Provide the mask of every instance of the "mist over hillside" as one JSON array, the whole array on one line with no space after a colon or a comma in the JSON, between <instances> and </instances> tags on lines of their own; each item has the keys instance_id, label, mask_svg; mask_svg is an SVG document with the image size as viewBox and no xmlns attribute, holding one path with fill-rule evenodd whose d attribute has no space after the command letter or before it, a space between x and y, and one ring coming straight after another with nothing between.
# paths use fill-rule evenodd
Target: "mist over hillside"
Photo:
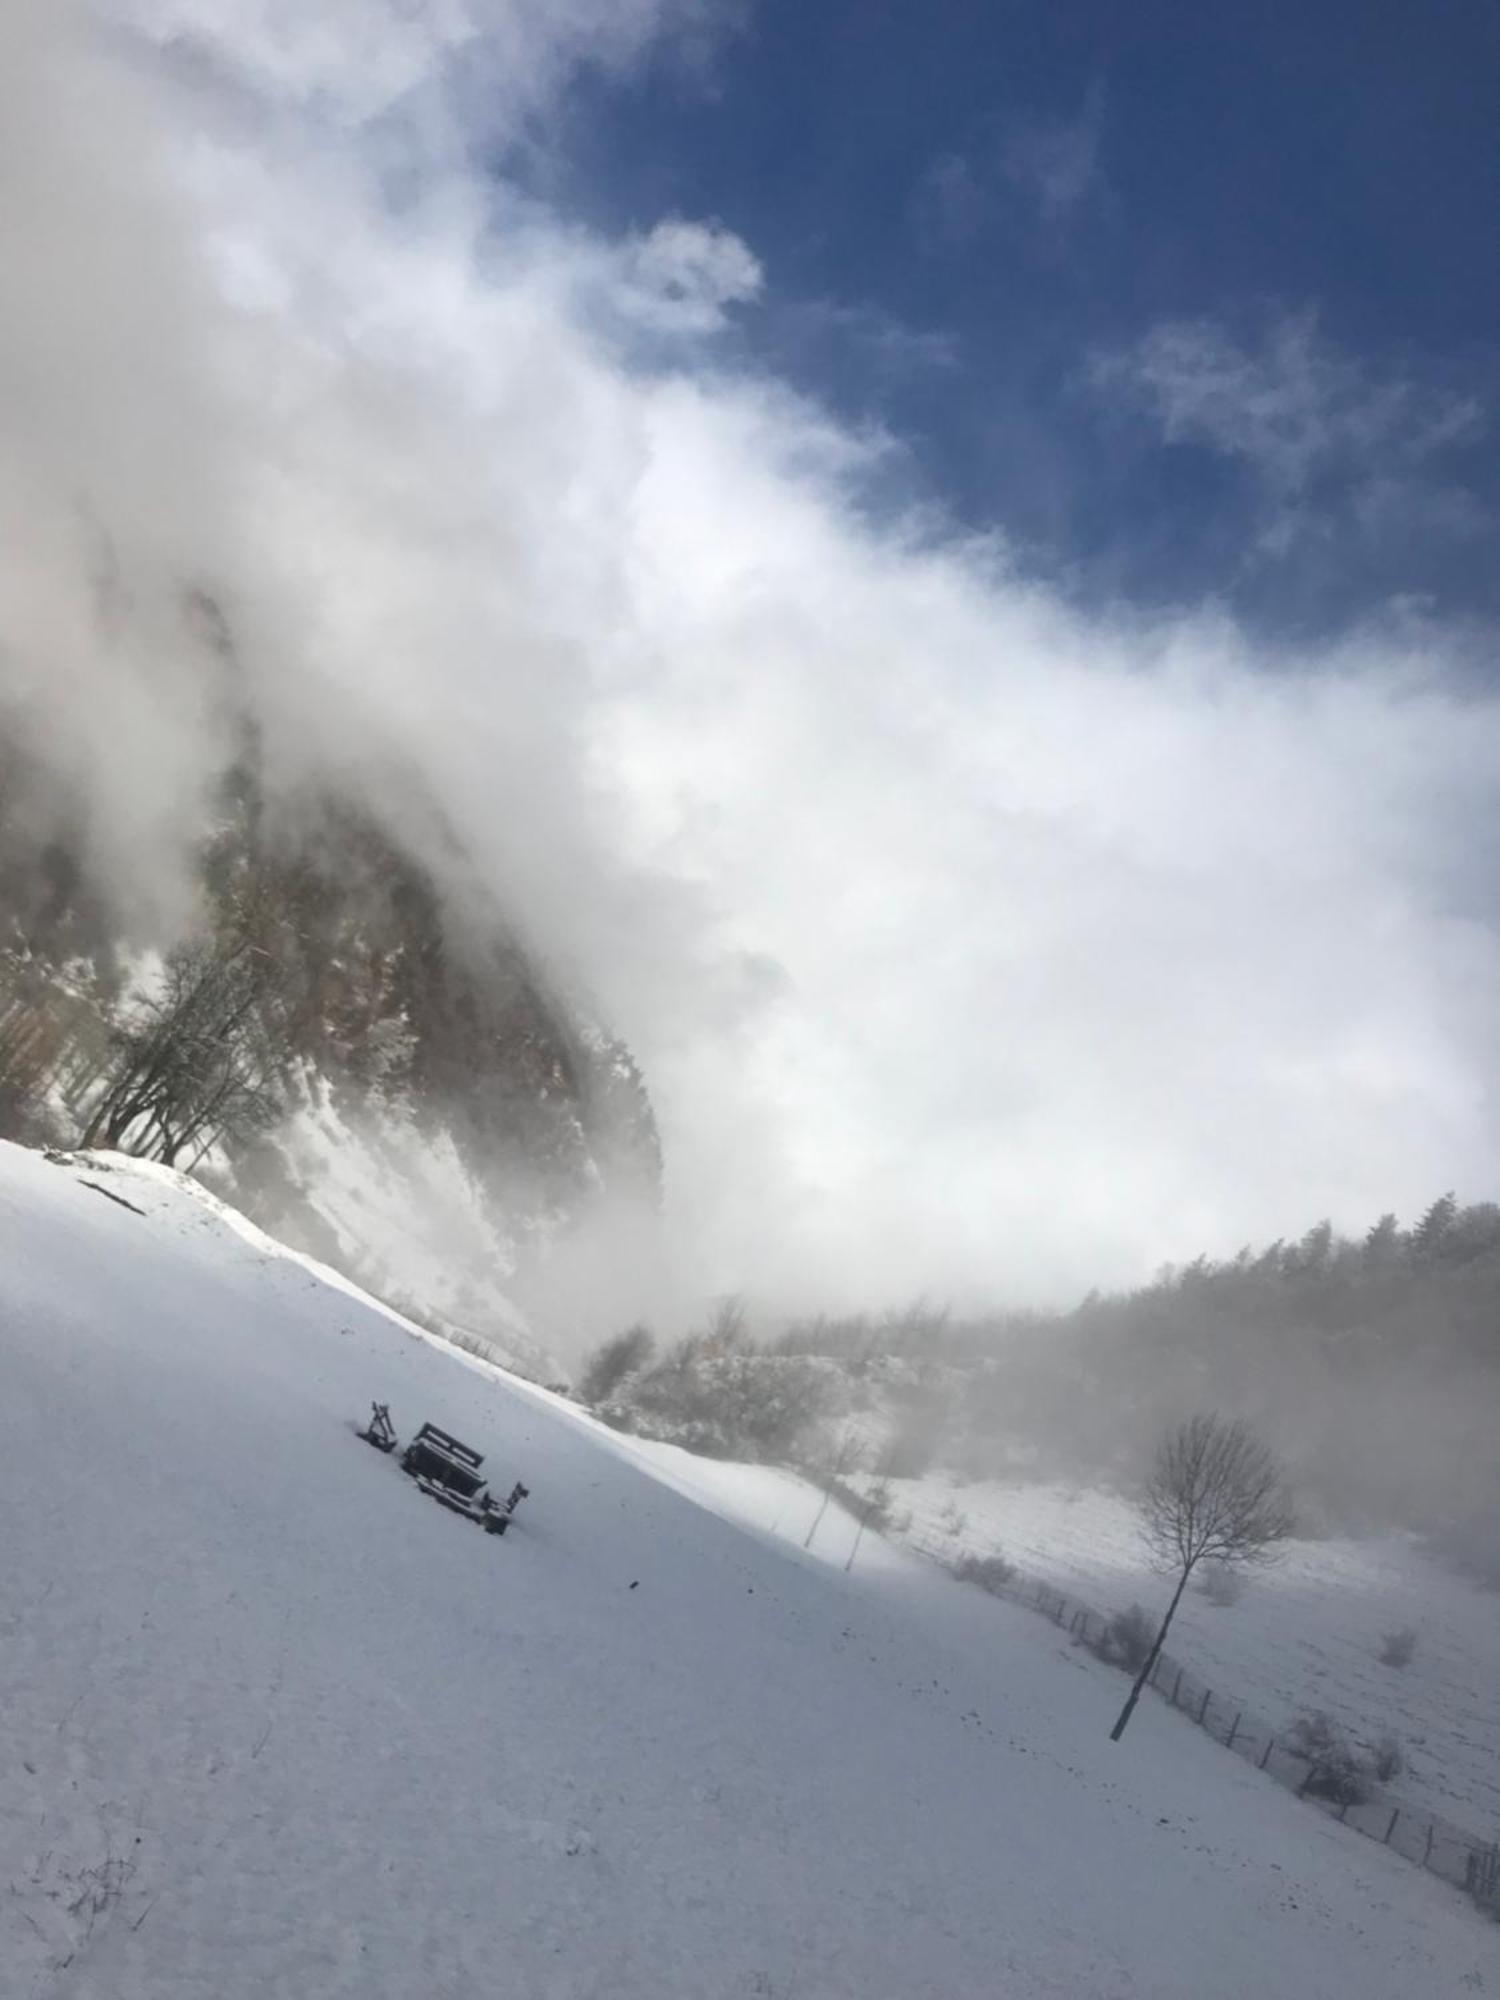
<instances>
[{"instance_id":1,"label":"mist over hillside","mask_svg":"<svg viewBox=\"0 0 1500 2000\"><path fill-rule=\"evenodd\" d=\"M547 1260L599 1211L630 1215L647 1234L660 1201L661 1155L645 1086L627 1049L551 982L434 808L429 814L441 877L381 815L378 791L307 778L280 784L266 766L262 729L235 679L231 638L212 605L193 608L215 622L233 754L201 783L201 823L183 851L185 907L165 926L140 902L118 893L99 857L88 790L72 786L14 714L0 740L0 1127L39 1144L105 1143L201 1172L289 1236L430 1318L487 1341L532 1372L545 1371L546 1328L527 1334L526 1300L543 1303ZM391 772L407 826L421 814L420 774Z\"/></svg>"},{"instance_id":2,"label":"mist over hillside","mask_svg":"<svg viewBox=\"0 0 1500 2000\"><path fill-rule=\"evenodd\" d=\"M1444 1194L1408 1229L1387 1213L1359 1240L1339 1236L1323 1221L1294 1243L1278 1242L1219 1262L1203 1256L1129 1293L1092 1293L1072 1311L954 1315L923 1302L882 1314L813 1317L756 1335L741 1313L725 1309L702 1331L658 1348L645 1328L603 1346L580 1378L581 1392L616 1426L717 1455L803 1465L820 1479L856 1472L910 1479L944 1468L963 1480L1059 1481L1136 1493L1166 1427L1208 1407L1242 1416L1273 1441L1293 1477L1301 1534L1419 1532L1447 1561L1500 1588L1500 1474L1492 1444L1500 1386L1500 1205L1462 1205Z\"/></svg>"}]
</instances>

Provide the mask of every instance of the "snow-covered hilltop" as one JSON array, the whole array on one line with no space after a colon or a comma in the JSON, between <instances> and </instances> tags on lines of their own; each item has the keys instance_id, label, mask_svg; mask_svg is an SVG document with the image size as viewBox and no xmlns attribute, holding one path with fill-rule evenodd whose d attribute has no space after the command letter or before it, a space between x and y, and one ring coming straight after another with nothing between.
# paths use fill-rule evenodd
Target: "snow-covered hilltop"
<instances>
[{"instance_id":1,"label":"snow-covered hilltop","mask_svg":"<svg viewBox=\"0 0 1500 2000\"><path fill-rule=\"evenodd\" d=\"M1286 1994L1309 2000L1489 1990L1497 1935L1457 1895L1303 1807L1160 1708L1143 1709L1123 1746L1105 1736L1118 1687L1042 1622L885 1549L849 1576L765 1531L794 1484L764 1469L742 1479L610 1434L563 1403L440 1346L160 1168L61 1160L0 1148L0 1486L11 1531L0 1586L6 1687L1 1946L8 1991L29 2000L304 2000L320 1995L793 1996L798 2000L1151 1995L1157 2000ZM498 1486L522 1476L533 1496L503 1541L434 1507L351 1430L378 1395L405 1436L429 1418L481 1447Z\"/></svg>"}]
</instances>

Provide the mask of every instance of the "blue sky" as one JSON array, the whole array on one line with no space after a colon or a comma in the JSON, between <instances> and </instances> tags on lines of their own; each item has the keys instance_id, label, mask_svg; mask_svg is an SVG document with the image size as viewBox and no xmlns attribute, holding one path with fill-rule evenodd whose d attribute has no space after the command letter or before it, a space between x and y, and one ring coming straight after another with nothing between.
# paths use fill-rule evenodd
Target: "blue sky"
<instances>
[{"instance_id":1,"label":"blue sky","mask_svg":"<svg viewBox=\"0 0 1500 2000\"><path fill-rule=\"evenodd\" d=\"M1024 569L1062 579L1081 597L1167 605L1213 597L1284 636L1322 635L1398 599L1445 619L1494 612L1500 597L1494 542L1500 479L1491 414L1500 373L1500 10L1482 0L1219 9L1116 0L760 1L704 71L665 61L623 83L586 78L576 86L566 138L569 204L606 230L648 229L665 213L718 221L744 239L765 267L762 297L735 322L739 352L812 390L847 416L888 429L906 450L900 492L936 500L968 526L1004 531Z\"/></svg>"}]
</instances>

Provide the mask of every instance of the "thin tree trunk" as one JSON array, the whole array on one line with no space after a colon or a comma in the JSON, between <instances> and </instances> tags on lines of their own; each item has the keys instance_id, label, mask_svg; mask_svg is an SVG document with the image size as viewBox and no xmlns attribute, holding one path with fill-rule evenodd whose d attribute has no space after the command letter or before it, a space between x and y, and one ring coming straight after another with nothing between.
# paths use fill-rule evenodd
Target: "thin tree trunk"
<instances>
[{"instance_id":1,"label":"thin tree trunk","mask_svg":"<svg viewBox=\"0 0 1500 2000\"><path fill-rule=\"evenodd\" d=\"M835 1464L829 1477L831 1481L836 1481L842 1473L846 1462L853 1449L853 1433L845 1432ZM832 1497L831 1483L824 1491L822 1502L804 1540L804 1549L810 1548Z\"/></svg>"},{"instance_id":2,"label":"thin tree trunk","mask_svg":"<svg viewBox=\"0 0 1500 2000\"><path fill-rule=\"evenodd\" d=\"M1111 1732L1111 1740L1118 1742L1123 1734L1145 1685L1148 1681L1163 1647L1168 1630L1189 1578L1193 1566L1191 1562L1184 1568L1151 1650L1138 1674L1122 1710Z\"/></svg>"},{"instance_id":3,"label":"thin tree trunk","mask_svg":"<svg viewBox=\"0 0 1500 2000\"><path fill-rule=\"evenodd\" d=\"M849 1573L852 1569L857 1553L875 1504L874 1493L868 1496L858 1524L856 1535L844 1567L845 1573Z\"/></svg>"},{"instance_id":4,"label":"thin tree trunk","mask_svg":"<svg viewBox=\"0 0 1500 2000\"><path fill-rule=\"evenodd\" d=\"M109 1086L94 1107L88 1119L79 1141L80 1147L91 1148L105 1134L107 1126L114 1117L125 1096L126 1080L118 1080ZM111 1137L106 1143L112 1143Z\"/></svg>"}]
</instances>

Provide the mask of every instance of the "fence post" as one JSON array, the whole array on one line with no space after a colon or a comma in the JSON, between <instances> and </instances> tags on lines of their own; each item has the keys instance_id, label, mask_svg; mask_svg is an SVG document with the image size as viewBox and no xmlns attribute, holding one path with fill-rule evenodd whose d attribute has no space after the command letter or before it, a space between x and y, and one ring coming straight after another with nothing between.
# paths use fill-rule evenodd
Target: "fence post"
<instances>
[{"instance_id":1,"label":"fence post","mask_svg":"<svg viewBox=\"0 0 1500 2000\"><path fill-rule=\"evenodd\" d=\"M1399 1817L1400 1807L1393 1809L1383 1843L1388 1845Z\"/></svg>"},{"instance_id":2,"label":"fence post","mask_svg":"<svg viewBox=\"0 0 1500 2000\"><path fill-rule=\"evenodd\" d=\"M1197 1719L1199 1726L1204 1726L1206 1714L1212 1698L1212 1689L1207 1689Z\"/></svg>"},{"instance_id":3,"label":"fence post","mask_svg":"<svg viewBox=\"0 0 1500 2000\"><path fill-rule=\"evenodd\" d=\"M1426 1867L1429 1862L1433 1843L1434 1823L1430 1821L1428 1828L1422 1866Z\"/></svg>"},{"instance_id":4,"label":"fence post","mask_svg":"<svg viewBox=\"0 0 1500 2000\"><path fill-rule=\"evenodd\" d=\"M1236 1739L1243 1711L1239 1711L1236 1715L1226 1742L1226 1748L1232 1749Z\"/></svg>"},{"instance_id":5,"label":"fence post","mask_svg":"<svg viewBox=\"0 0 1500 2000\"><path fill-rule=\"evenodd\" d=\"M1259 1760L1258 1768L1265 1770L1275 1741L1274 1736L1270 1736L1265 1750Z\"/></svg>"}]
</instances>

